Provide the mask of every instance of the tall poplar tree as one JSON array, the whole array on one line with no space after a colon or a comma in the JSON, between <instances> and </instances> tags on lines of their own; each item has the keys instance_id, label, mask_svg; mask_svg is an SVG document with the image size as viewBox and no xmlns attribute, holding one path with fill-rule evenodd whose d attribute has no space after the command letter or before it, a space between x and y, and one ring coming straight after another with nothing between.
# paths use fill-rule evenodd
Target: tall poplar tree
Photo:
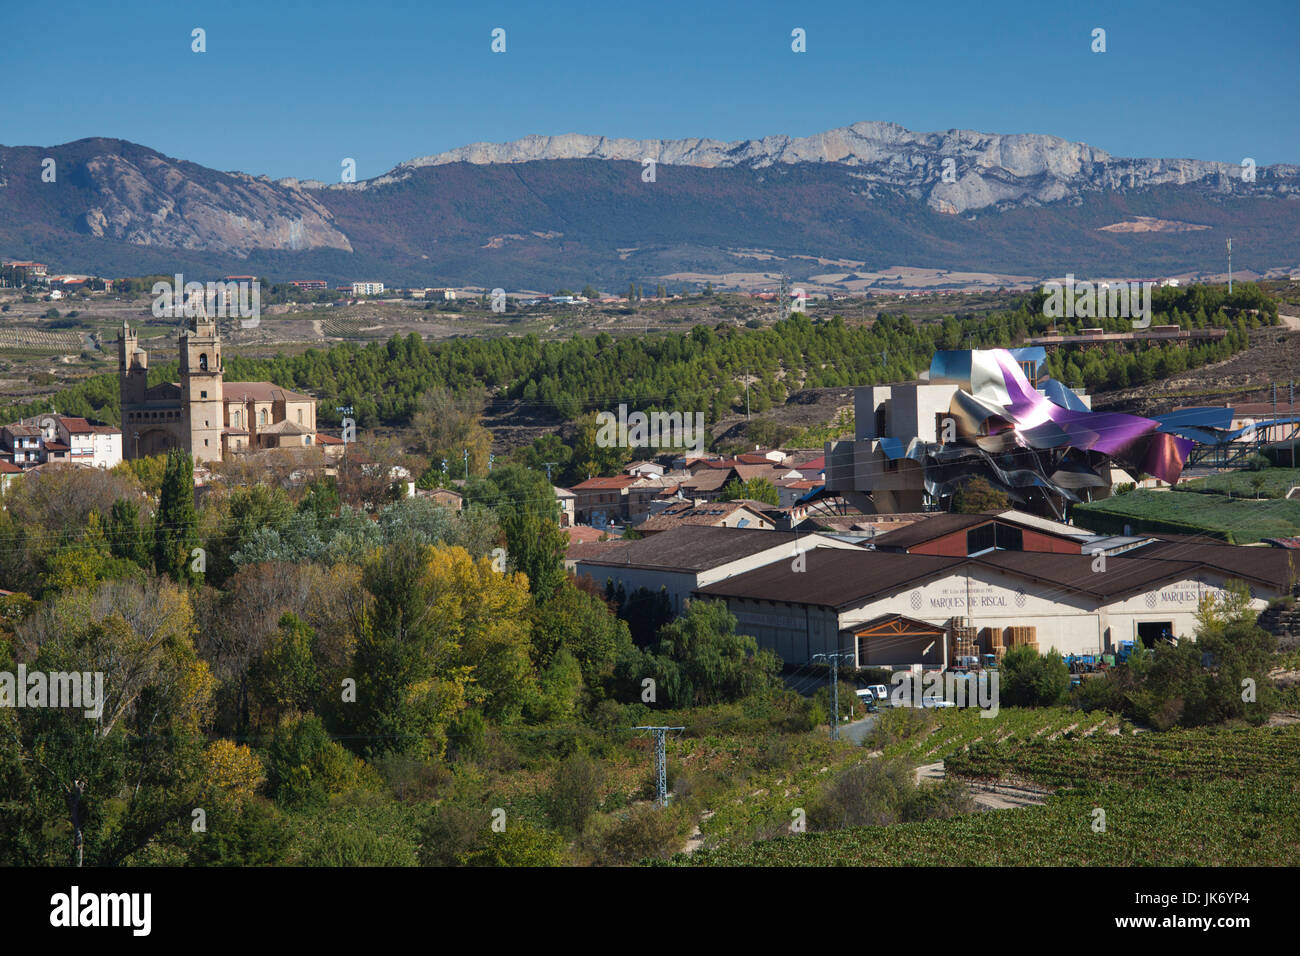
<instances>
[{"instance_id":1,"label":"tall poplar tree","mask_svg":"<svg viewBox=\"0 0 1300 956\"><path fill-rule=\"evenodd\" d=\"M168 575L178 582L187 583L196 580L197 574L191 569L193 549L199 546L197 526L198 522L194 501L193 462L189 454L182 449L172 449L168 454L154 530L154 566L157 573Z\"/></svg>"}]
</instances>

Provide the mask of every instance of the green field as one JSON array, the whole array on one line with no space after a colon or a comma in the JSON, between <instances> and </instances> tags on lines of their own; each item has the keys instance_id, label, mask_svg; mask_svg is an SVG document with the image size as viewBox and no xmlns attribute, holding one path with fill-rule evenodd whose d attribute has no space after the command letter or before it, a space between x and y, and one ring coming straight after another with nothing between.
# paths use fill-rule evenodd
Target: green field
<instances>
[{"instance_id":1,"label":"green field","mask_svg":"<svg viewBox=\"0 0 1300 956\"><path fill-rule=\"evenodd\" d=\"M964 814L953 819L790 835L748 845L713 846L671 860L672 865L847 866L891 865L992 866L1005 865L1154 866L1295 865L1300 862L1300 732L1295 727L1113 735L1106 732L1083 738L1009 740L951 755L946 764L952 776L1024 780L1061 788L1041 806ZM1105 832L1095 829L1099 809L1105 811ZM944 717L940 734L961 725Z\"/></svg>"},{"instance_id":2,"label":"green field","mask_svg":"<svg viewBox=\"0 0 1300 956\"><path fill-rule=\"evenodd\" d=\"M1067 733L1080 736L1087 734L1105 734L1120 727L1120 718L1104 712L1086 713L1066 707L1038 709L1020 708L1002 708L993 718L981 717L978 708L958 708L919 713L932 715L933 723L901 739L892 739L906 731L905 724L919 712L904 708L886 711L880 718L881 731L890 735L881 751L886 758L900 757L917 763L945 760L975 744L1054 739ZM891 734L895 724L899 725L897 734ZM867 744L871 745L876 742L869 737Z\"/></svg>"},{"instance_id":3,"label":"green field","mask_svg":"<svg viewBox=\"0 0 1300 956\"><path fill-rule=\"evenodd\" d=\"M1266 774L1275 778L1294 782L1300 779L1300 732L1293 728L1262 728L1246 730L1195 730L1122 736L1107 735L1079 740L1035 741L978 746L952 757L944 766L949 773L970 778L1017 778L1057 787L1086 787L1092 783L1137 785L1153 778L1188 781L1238 779Z\"/></svg>"},{"instance_id":4,"label":"green field","mask_svg":"<svg viewBox=\"0 0 1300 956\"><path fill-rule=\"evenodd\" d=\"M1268 468L1255 472L1235 472L1182 482L1178 486L1179 491L1221 495L1225 496L1255 498L1284 498L1290 488L1300 485L1300 468Z\"/></svg>"},{"instance_id":5,"label":"green field","mask_svg":"<svg viewBox=\"0 0 1300 956\"><path fill-rule=\"evenodd\" d=\"M1206 493L1138 490L1101 501L1074 506L1072 513L1079 526L1101 533L1122 533L1126 524L1135 533L1163 532L1210 535L1235 544L1251 544L1269 537L1286 537L1300 534L1300 500L1238 498Z\"/></svg>"},{"instance_id":6,"label":"green field","mask_svg":"<svg viewBox=\"0 0 1300 956\"><path fill-rule=\"evenodd\" d=\"M1292 866L1300 864L1300 798L1293 782L1258 777L1247 782L1209 781L1182 787L1159 783L1143 789L1112 787L1054 797L1044 806L969 814L955 819L785 836L759 844L701 849L689 857L678 855L668 865L729 866ZM1105 810L1106 832L1093 831L1096 809Z\"/></svg>"}]
</instances>

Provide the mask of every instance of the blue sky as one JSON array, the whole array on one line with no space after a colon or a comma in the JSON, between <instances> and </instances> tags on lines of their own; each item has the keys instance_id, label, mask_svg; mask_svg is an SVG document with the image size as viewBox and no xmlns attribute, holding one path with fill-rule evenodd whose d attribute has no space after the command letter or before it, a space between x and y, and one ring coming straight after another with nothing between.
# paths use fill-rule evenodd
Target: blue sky
<instances>
[{"instance_id":1,"label":"blue sky","mask_svg":"<svg viewBox=\"0 0 1300 956\"><path fill-rule=\"evenodd\" d=\"M412 2L103 0L45 6L0 37L0 62L12 104L0 120L0 144L51 145L90 136L121 137L216 169L337 181L343 157L356 158L358 179L381 174L401 161L478 141L505 141L532 133L576 132L638 138L705 137L730 140L777 134L804 135L862 120L888 120L922 131L962 128L1001 133L1047 133L1092 144L1117 155L1300 163L1296 96L1300 71L1300 5L1293 0L1255 2L1059 3L1052 0L882 3L873 1L804 3L637 0L446 3ZM807 31L807 53L792 53L790 33L797 26ZM193 27L206 29L207 53L190 52ZM506 53L489 51L494 27L506 29ZM1090 52L1094 27L1106 29L1106 53Z\"/></svg>"}]
</instances>

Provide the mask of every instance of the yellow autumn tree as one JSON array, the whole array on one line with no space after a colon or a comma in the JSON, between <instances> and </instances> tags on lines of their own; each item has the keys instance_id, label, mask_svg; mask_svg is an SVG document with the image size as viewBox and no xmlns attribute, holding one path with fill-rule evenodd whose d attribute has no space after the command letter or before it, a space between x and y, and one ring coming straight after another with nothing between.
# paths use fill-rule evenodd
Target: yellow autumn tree
<instances>
[{"instance_id":1,"label":"yellow autumn tree","mask_svg":"<svg viewBox=\"0 0 1300 956\"><path fill-rule=\"evenodd\" d=\"M430 547L427 562L434 625L445 641L460 648L456 663L468 669L471 683L467 690L469 702L480 704L486 716L507 722L517 719L525 706L537 693L536 675L531 658L529 612L530 596L526 575L495 571L490 557L475 559L462 547Z\"/></svg>"},{"instance_id":2,"label":"yellow autumn tree","mask_svg":"<svg viewBox=\"0 0 1300 956\"><path fill-rule=\"evenodd\" d=\"M219 739L210 743L204 752L202 764L204 776L213 787L240 803L252 797L266 779L261 759L250 748L225 739Z\"/></svg>"}]
</instances>

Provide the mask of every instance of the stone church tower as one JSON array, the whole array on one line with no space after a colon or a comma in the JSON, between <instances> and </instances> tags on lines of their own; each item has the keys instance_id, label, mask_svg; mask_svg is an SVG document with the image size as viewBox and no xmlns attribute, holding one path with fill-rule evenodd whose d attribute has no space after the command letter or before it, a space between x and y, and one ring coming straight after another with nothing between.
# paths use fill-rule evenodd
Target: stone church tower
<instances>
[{"instance_id":1,"label":"stone church tower","mask_svg":"<svg viewBox=\"0 0 1300 956\"><path fill-rule=\"evenodd\" d=\"M221 344L214 321L201 313L182 332L180 338L180 374L181 404L184 414L182 425L188 437L187 448L198 462L219 461L222 457L222 434L224 413Z\"/></svg>"},{"instance_id":2,"label":"stone church tower","mask_svg":"<svg viewBox=\"0 0 1300 956\"><path fill-rule=\"evenodd\" d=\"M185 321L179 333L179 381L148 385L148 353L139 346L139 337L124 321L119 340L119 380L124 459L133 459L160 454L179 447L190 453L198 464L221 461L229 455L285 448L300 450L317 445L316 398L266 382L236 382L225 388L221 340L215 323L200 307L199 314Z\"/></svg>"}]
</instances>

